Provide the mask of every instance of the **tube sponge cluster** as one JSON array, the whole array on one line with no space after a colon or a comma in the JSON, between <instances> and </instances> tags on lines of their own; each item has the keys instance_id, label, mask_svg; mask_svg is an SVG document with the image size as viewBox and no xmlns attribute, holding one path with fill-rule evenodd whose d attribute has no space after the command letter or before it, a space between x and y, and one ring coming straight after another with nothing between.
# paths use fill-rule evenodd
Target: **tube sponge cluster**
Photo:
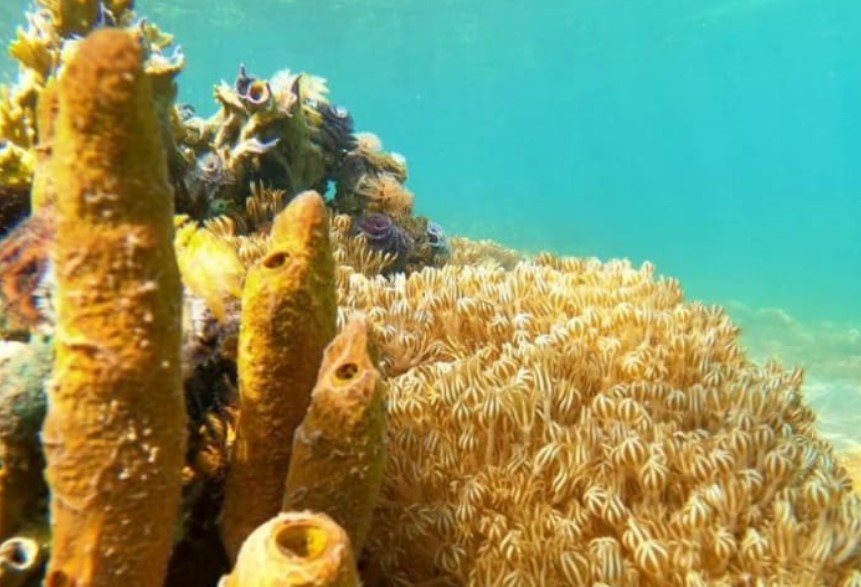
<instances>
[{"instance_id":1,"label":"tube sponge cluster","mask_svg":"<svg viewBox=\"0 0 861 587\"><path fill-rule=\"evenodd\" d=\"M0 472L0 519L7 535L21 530L23 514L41 518L27 509L40 488L39 480L18 476L19 444L41 458L34 432L40 424L50 505L50 558L44 581L51 586L162 585L174 545L183 479L187 426L181 364L183 291L174 246L225 253L210 241L195 242L196 231L176 239L173 199L157 105L137 38L115 27L88 34L67 66L58 87L53 149L48 167L57 183L40 181L33 200L52 201L39 211L55 219L50 249L54 269L56 317L47 413L15 419L0 411L4 467ZM303 421L320 368L324 388L349 383L341 361L358 370L342 405L347 411L342 441L357 445L352 473L334 479L345 482L313 503L317 514L279 517L275 543L283 552L296 523L318 542L305 559L289 562L300 577L319 570L322 585L358 585L350 534L360 546L379 492L384 460L385 413L379 375L368 354L365 322L350 325L336 338L335 266L329 236L331 228L323 198L313 191L297 195L274 220L264 255L245 276L239 350L240 417L225 487L221 526L225 546L233 559L244 541L282 509L288 466L309 489L333 455L318 454L291 464L290 448L294 430ZM21 533L4 541L0 569L24 580L41 570L44 551L39 541ZM30 415L28 399L44 400L41 387L26 379L3 376L2 408ZM299 584L278 575L285 562L275 557L257 578L273 585ZM15 376L26 372L12 361L4 365L4 375ZM38 477L42 463L32 462L19 469ZM350 525L344 530L324 514L329 510ZM321 367L325 346L334 345ZM305 428L314 427L312 410Z\"/></svg>"}]
</instances>

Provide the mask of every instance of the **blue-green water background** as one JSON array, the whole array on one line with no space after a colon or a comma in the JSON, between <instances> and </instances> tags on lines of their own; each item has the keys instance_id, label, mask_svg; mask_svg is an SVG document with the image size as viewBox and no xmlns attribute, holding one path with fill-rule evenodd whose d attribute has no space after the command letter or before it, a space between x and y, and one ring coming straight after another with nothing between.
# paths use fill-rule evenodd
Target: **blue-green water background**
<instances>
[{"instance_id":1,"label":"blue-green water background","mask_svg":"<svg viewBox=\"0 0 861 587\"><path fill-rule=\"evenodd\" d=\"M660 272L680 278L689 297L724 303L746 330L751 350L808 367L835 413L851 414L861 423L861 102L861 2L854 0L477 0L219 0L139 1L138 10L178 37L189 61L181 79L182 97L204 114L215 110L210 88L221 79L232 80L240 61L262 77L286 66L327 77L334 101L351 109L359 129L379 133L387 148L405 154L410 164L409 187L417 193L418 212L441 222L450 233L491 238L523 250L653 260ZM9 37L26 3L6 1L0 11L0 34Z\"/></svg>"}]
</instances>

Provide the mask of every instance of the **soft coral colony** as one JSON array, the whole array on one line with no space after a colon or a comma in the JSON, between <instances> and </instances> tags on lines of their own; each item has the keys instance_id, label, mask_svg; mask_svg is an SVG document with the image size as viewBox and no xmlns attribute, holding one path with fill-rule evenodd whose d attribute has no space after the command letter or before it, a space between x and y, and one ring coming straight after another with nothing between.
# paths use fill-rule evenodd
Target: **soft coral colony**
<instances>
[{"instance_id":1,"label":"soft coral colony","mask_svg":"<svg viewBox=\"0 0 861 587\"><path fill-rule=\"evenodd\" d=\"M815 416L803 400L801 371L752 363L739 345L739 332L721 309L684 301L678 282L654 276L653 267L541 255L530 260L491 244L446 238L438 225L413 215L404 158L383 151L376 136L354 132L350 112L330 102L321 79L282 72L266 82L242 66L234 84L215 88L220 111L206 120L175 104L175 79L184 61L165 34L135 16L130 2L43 0L11 46L22 73L0 102L2 228L11 230L0 246L3 321L0 325L0 585L96 586L407 585L810 585L861 586L861 505L845 468L813 428Z\"/></svg>"}]
</instances>

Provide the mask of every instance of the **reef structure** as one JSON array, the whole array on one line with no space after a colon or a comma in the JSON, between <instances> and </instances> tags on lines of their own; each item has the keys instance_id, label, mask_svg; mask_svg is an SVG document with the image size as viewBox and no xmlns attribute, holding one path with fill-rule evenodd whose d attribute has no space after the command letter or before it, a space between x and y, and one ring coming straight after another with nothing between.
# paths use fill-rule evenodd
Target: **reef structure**
<instances>
[{"instance_id":1,"label":"reef structure","mask_svg":"<svg viewBox=\"0 0 861 587\"><path fill-rule=\"evenodd\" d=\"M447 237L438 225L414 215L404 158L385 152L376 136L355 132L348 112L326 100L321 79L303 74L264 81L241 68L234 85L221 88L221 111L208 122L182 111L151 72L152 44L139 42L148 25L132 21L131 3L46 2L33 31L45 25L69 57L37 87L35 144L16 143L32 164L26 186L34 213L0 243L3 330L0 334L0 580L32 587L47 573L47 585L159 585L193 587L264 585L569 585L672 586L784 584L855 586L861 584L861 501L849 474L814 428L800 370L752 363L739 343L738 330L722 309L685 301L679 283L623 261L524 256L495 245ZM219 179L199 193L176 162L215 164L234 183L224 192ZM335 184L330 202L298 188ZM267 496L264 509L244 508L258 489ZM242 471L272 463L264 479Z\"/></svg>"},{"instance_id":2,"label":"reef structure","mask_svg":"<svg viewBox=\"0 0 861 587\"><path fill-rule=\"evenodd\" d=\"M179 48L168 54L173 38L151 23L136 18L132 2L88 0L37 0L32 10L27 12L27 25L19 28L9 47L9 54L20 64L17 82L11 86L0 85L0 234L6 232L29 213L31 188L40 160L44 159L44 150L50 150L49 129L44 127L47 119L36 111L42 95L73 57L86 33L105 27L120 27L131 33L139 40L144 52L144 68L153 86L160 127L172 174L178 177L184 173L184 163L179 159L171 130L172 105L176 95L175 78L184 65L184 57ZM49 99L43 101L43 110L50 110Z\"/></svg>"}]
</instances>

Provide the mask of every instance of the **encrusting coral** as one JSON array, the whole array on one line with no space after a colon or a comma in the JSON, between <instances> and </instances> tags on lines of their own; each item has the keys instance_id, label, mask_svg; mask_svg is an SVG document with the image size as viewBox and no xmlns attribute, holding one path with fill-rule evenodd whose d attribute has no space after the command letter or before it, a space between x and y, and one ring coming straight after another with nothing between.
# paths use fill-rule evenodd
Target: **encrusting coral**
<instances>
[{"instance_id":1,"label":"encrusting coral","mask_svg":"<svg viewBox=\"0 0 861 587\"><path fill-rule=\"evenodd\" d=\"M373 511L378 499L386 457L386 405L382 382L369 348L367 325L363 316L355 314L326 349L307 414L295 434L292 457L284 491L283 511L308 510L326 513L348 532L357 559L360 554L370 526Z\"/></svg>"},{"instance_id":2,"label":"encrusting coral","mask_svg":"<svg viewBox=\"0 0 861 587\"><path fill-rule=\"evenodd\" d=\"M325 514L308 512L292 512L280 514L258 527L243 544L233 571L219 583L219 587L359 587L360 583L350 540L346 532Z\"/></svg>"},{"instance_id":3,"label":"encrusting coral","mask_svg":"<svg viewBox=\"0 0 861 587\"><path fill-rule=\"evenodd\" d=\"M240 413L236 439L227 480L221 522L221 535L229 556L235 557L243 541L253 529L280 511L285 478L290 460L293 431L298 427L308 408L324 349L335 335L336 319L335 269L329 238L329 225L324 200L315 192L306 192L295 197L274 220L267 254L249 270L244 286L238 355Z\"/></svg>"},{"instance_id":4,"label":"encrusting coral","mask_svg":"<svg viewBox=\"0 0 861 587\"><path fill-rule=\"evenodd\" d=\"M47 464L46 476L51 492L51 556L46 580L49 585L157 585L163 580L179 505L186 421L180 367L181 315L181 283L173 248L173 200L167 174L164 149L149 78L144 74L142 48L132 35L114 28L93 32L83 41L61 77L53 170L63 190L56 197L57 226L52 255L56 276L56 305L55 360L42 436Z\"/></svg>"}]
</instances>

